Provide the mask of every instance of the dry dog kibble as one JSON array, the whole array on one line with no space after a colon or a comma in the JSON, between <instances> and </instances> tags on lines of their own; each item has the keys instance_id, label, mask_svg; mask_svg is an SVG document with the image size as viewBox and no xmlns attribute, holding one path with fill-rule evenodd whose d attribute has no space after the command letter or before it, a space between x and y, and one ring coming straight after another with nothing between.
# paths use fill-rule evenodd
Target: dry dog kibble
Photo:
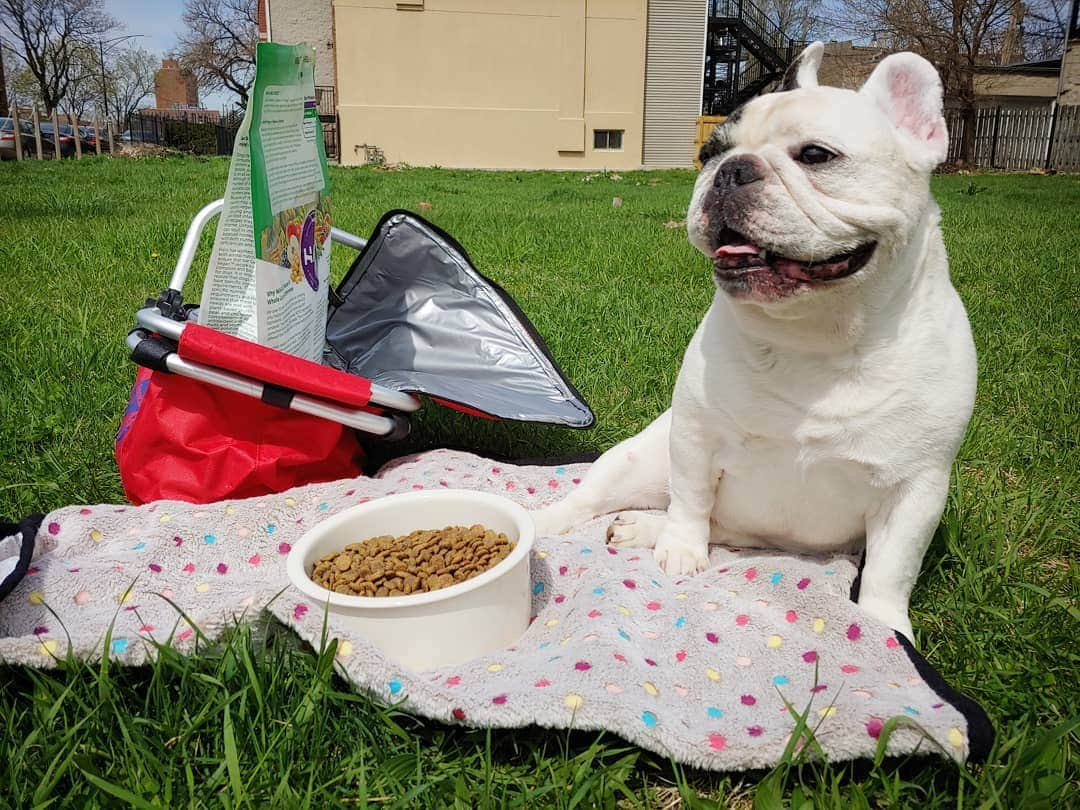
<instances>
[{"instance_id":1,"label":"dry dog kibble","mask_svg":"<svg viewBox=\"0 0 1080 810\"><path fill-rule=\"evenodd\" d=\"M398 596L437 590L469 579L495 566L509 555L515 546L504 533L497 533L478 524L469 527L453 526L437 530L418 530L402 537L382 536L351 544L316 561L310 577L317 585L342 594L379 597Z\"/></svg>"}]
</instances>

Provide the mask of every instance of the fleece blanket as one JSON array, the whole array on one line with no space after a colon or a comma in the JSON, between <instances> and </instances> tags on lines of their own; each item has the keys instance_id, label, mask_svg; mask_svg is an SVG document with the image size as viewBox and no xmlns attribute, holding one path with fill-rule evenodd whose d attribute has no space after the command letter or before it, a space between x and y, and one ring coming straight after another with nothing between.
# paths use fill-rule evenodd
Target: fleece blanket
<instances>
[{"instance_id":1,"label":"fleece blanket","mask_svg":"<svg viewBox=\"0 0 1080 810\"><path fill-rule=\"evenodd\" d=\"M820 747L807 750L835 761L875 755L882 744L888 754L933 753L964 762L985 756L993 733L979 706L953 691L903 637L869 618L849 599L858 574L857 560L844 556L810 557L759 551L714 549L711 569L693 578L669 579L648 553L605 546L607 519L597 519L563 536L537 538L531 561L534 620L515 646L453 668L419 674L403 670L366 641L331 624L340 672L355 688L427 718L472 726L606 730L678 762L721 771L772 766L812 737ZM467 488L497 492L532 509L557 499L579 483L588 465L548 467L502 465L466 453L441 450L394 461L376 476L302 487L278 495L206 505L162 501L144 506L70 506L43 518L31 571L0 605L0 662L56 667L68 653L91 660L102 655L107 640L111 660L136 666L154 655L154 641L190 651L197 643L196 627L209 638L265 608L317 648L323 637L323 608L289 587L283 564L292 544L308 527L346 507L395 492L429 488Z\"/></svg>"}]
</instances>

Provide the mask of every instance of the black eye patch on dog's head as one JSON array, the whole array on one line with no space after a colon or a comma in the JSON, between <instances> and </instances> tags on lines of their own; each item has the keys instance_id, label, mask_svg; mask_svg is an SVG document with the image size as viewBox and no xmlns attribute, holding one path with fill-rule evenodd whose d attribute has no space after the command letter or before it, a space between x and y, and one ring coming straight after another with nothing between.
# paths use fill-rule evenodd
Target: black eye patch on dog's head
<instances>
[{"instance_id":1,"label":"black eye patch on dog's head","mask_svg":"<svg viewBox=\"0 0 1080 810\"><path fill-rule=\"evenodd\" d=\"M698 155L698 160L703 166L711 159L731 149L734 144L733 131L735 125L741 117L743 108L739 107L726 117L722 123L714 128L710 136L703 145Z\"/></svg>"}]
</instances>

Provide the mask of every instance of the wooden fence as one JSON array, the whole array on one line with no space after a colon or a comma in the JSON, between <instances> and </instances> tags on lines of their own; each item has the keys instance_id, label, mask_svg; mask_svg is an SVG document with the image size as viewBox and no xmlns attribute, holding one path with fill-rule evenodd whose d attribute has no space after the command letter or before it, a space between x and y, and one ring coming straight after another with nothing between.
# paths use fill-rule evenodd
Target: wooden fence
<instances>
[{"instance_id":1,"label":"wooden fence","mask_svg":"<svg viewBox=\"0 0 1080 810\"><path fill-rule=\"evenodd\" d=\"M13 120L13 133L19 133L14 139L14 152L16 159L59 159L70 156L79 159L86 156L112 153L120 141L112 122L107 122L104 131L97 119L81 122L75 116L59 115L54 111L51 116L44 118L36 107L28 114L12 106L10 116ZM70 132L62 132L62 128L70 128Z\"/></svg>"},{"instance_id":2,"label":"wooden fence","mask_svg":"<svg viewBox=\"0 0 1080 810\"><path fill-rule=\"evenodd\" d=\"M975 113L973 149L967 163L973 167L1019 171L1042 170L1064 172L1080 172L1080 105L1031 108L1003 107L977 109ZM965 126L961 110L949 110L946 117L950 138L947 162L954 163L960 158Z\"/></svg>"}]
</instances>

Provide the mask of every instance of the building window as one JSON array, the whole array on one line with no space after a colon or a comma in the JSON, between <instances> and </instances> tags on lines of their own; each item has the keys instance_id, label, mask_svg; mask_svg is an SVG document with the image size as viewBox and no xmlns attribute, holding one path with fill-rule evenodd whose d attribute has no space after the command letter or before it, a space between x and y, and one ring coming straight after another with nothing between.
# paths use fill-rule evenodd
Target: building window
<instances>
[{"instance_id":1,"label":"building window","mask_svg":"<svg viewBox=\"0 0 1080 810\"><path fill-rule=\"evenodd\" d=\"M601 150L622 150L622 142L623 130L594 130L594 149Z\"/></svg>"}]
</instances>

